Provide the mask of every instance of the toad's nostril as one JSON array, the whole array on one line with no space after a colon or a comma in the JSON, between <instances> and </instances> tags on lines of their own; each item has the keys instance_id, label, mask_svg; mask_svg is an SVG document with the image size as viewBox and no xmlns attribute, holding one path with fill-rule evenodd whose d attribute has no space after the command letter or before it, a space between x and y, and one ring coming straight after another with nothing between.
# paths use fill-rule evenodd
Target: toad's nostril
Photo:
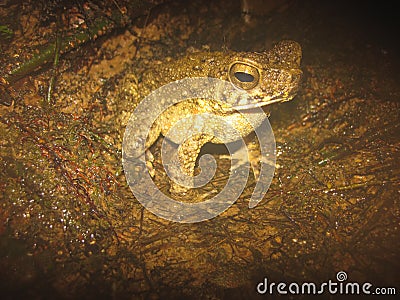
<instances>
[{"instance_id":1,"label":"toad's nostril","mask_svg":"<svg viewBox=\"0 0 400 300\"><path fill-rule=\"evenodd\" d=\"M298 74L292 74L291 77L291 82L294 83L298 82L300 79L300 75Z\"/></svg>"}]
</instances>

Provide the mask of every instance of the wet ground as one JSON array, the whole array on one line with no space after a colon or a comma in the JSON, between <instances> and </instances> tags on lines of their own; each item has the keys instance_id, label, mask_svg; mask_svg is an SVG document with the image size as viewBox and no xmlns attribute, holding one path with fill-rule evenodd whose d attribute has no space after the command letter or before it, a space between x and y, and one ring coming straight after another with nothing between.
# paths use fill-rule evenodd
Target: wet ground
<instances>
[{"instance_id":1,"label":"wet ground","mask_svg":"<svg viewBox=\"0 0 400 300\"><path fill-rule=\"evenodd\" d=\"M153 4L149 15L144 9L132 22L61 56L55 72L50 63L12 83L2 94L1 118L0 175L1 202L0 217L0 271L2 299L45 298L75 299L110 298L120 299L153 298L243 299L263 297L256 294L256 285L265 278L270 282L327 282L335 279L339 271L347 272L347 282L370 282L375 287L395 287L400 292L398 275L400 242L399 149L400 51L395 29L399 26L393 7L372 2L361 4L284 1L270 10L253 10L247 23L241 15L240 2L172 2ZM304 75L299 93L293 101L273 106L270 120L277 143L277 168L271 186L263 201L254 209L248 209L248 201L256 183L252 176L239 200L219 217L197 224L181 224L163 220L144 210L127 186L121 163L121 145L127 111L119 96L126 74L140 74L153 64L197 49L255 51L265 50L281 39L293 39L302 45ZM0 8L6 26L1 25L2 76L23 58L30 58L30 50L56 36L56 20L42 16L58 9L19 3L11 6L6 1ZM160 140L151 148L155 155L156 181L166 191L169 184L162 171L159 155ZM217 182L223 181L229 164L225 156L218 156ZM51 79L55 80L49 103L45 101ZM89 25L95 13L84 18Z\"/></svg>"}]
</instances>

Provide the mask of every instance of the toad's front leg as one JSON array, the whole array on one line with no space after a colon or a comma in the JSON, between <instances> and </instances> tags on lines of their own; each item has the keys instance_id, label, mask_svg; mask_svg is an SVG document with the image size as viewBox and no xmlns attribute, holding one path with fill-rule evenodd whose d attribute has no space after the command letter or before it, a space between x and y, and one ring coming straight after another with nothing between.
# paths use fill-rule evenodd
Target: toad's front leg
<instances>
[{"instance_id":1,"label":"toad's front leg","mask_svg":"<svg viewBox=\"0 0 400 300\"><path fill-rule=\"evenodd\" d=\"M179 174L187 175L191 177L190 182L193 187L194 179L195 167L197 158L203 145L212 140L212 136L204 134L197 134L192 136L186 140L179 146L178 151L178 157L180 168L177 163L171 168L175 168L175 173L179 179ZM181 195L186 193L191 189L173 181L171 182L170 193L173 195Z\"/></svg>"}]
</instances>

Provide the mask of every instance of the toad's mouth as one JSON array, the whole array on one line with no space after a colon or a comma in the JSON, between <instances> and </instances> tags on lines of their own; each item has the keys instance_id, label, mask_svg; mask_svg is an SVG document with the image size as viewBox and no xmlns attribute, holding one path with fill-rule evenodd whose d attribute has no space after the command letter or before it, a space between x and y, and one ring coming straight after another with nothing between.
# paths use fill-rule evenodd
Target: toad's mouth
<instances>
[{"instance_id":1,"label":"toad's mouth","mask_svg":"<svg viewBox=\"0 0 400 300\"><path fill-rule=\"evenodd\" d=\"M246 110L259 107L267 106L276 103L277 103L289 101L296 95L290 95L292 96L280 97L272 98L268 99L262 98L258 99L255 97L252 98L258 102L254 102L243 104L234 105L232 109L239 110Z\"/></svg>"}]
</instances>

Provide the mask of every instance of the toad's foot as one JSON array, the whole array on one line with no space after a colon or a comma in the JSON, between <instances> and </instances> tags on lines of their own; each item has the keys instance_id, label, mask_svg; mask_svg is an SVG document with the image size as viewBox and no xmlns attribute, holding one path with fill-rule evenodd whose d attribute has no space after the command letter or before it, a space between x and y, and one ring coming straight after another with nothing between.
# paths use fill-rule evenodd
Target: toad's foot
<instances>
[{"instance_id":1,"label":"toad's foot","mask_svg":"<svg viewBox=\"0 0 400 300\"><path fill-rule=\"evenodd\" d=\"M246 161L248 160L252 169L255 181L258 182L260 177L261 168L261 164L273 166L275 161L270 159L262 155L260 146L259 141L257 137L253 135L248 135L245 139L247 150L247 156L242 159L238 161L233 165L233 169L237 169L248 162Z\"/></svg>"},{"instance_id":2,"label":"toad's foot","mask_svg":"<svg viewBox=\"0 0 400 300\"><path fill-rule=\"evenodd\" d=\"M147 149L145 153L145 159L146 163L145 163L149 173L152 178L156 177L155 176L155 169L153 165L154 159L154 157L152 153Z\"/></svg>"}]
</instances>

